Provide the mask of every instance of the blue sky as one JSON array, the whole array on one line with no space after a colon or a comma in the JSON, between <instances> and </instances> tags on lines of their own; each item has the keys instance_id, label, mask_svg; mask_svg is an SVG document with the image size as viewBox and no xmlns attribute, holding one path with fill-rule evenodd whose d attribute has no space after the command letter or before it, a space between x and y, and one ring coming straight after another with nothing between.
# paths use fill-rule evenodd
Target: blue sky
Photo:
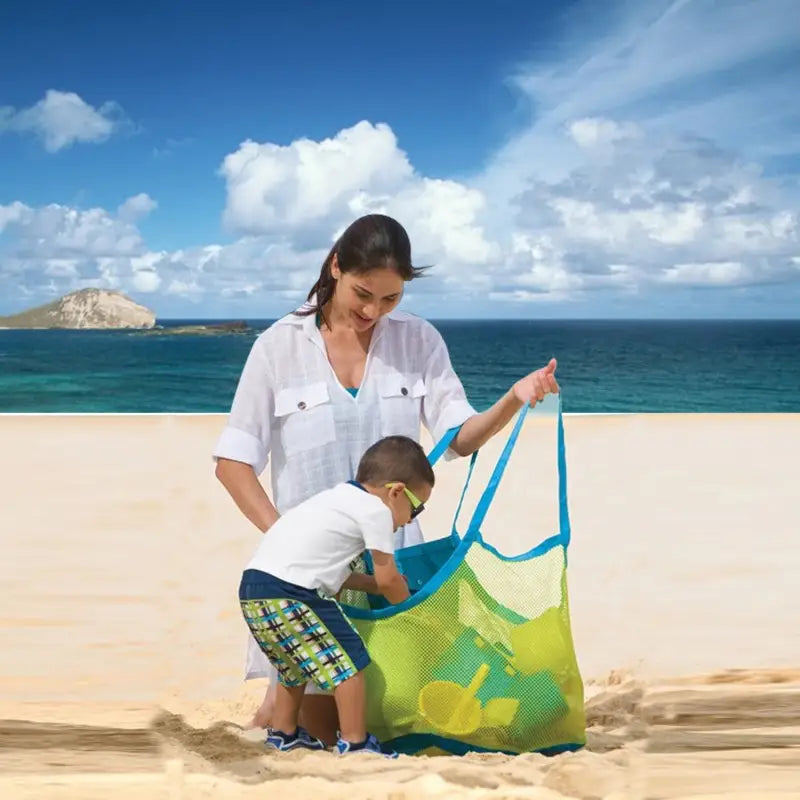
<instances>
[{"instance_id":1,"label":"blue sky","mask_svg":"<svg viewBox=\"0 0 800 800\"><path fill-rule=\"evenodd\" d=\"M89 2L78 5L6 1L0 8L0 314L30 306L87 285L118 288L166 317L272 317L300 302L332 240L351 219L370 210L392 213L408 228L417 261L436 264L432 277L409 286L404 306L432 317L737 317L800 317L800 108L794 98L800 79L800 27L790 0L546 4L506 0L490 3L412 3L280 4L143 3L120 10Z\"/></svg>"}]
</instances>

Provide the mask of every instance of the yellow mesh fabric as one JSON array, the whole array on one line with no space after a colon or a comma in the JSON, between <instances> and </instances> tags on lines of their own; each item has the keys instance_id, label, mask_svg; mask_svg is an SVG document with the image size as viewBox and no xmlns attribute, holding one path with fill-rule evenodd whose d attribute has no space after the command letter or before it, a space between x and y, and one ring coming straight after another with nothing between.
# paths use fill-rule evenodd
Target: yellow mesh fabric
<instances>
[{"instance_id":1,"label":"yellow mesh fabric","mask_svg":"<svg viewBox=\"0 0 800 800\"><path fill-rule=\"evenodd\" d=\"M564 548L560 543L538 555L508 561L477 540L472 542L456 568L424 599L409 609L377 619L352 619L374 660L366 671L368 698L368 729L385 742L410 737L408 751L418 751L434 745L454 752L468 748L521 752L584 745L583 686L575 656L569 619ZM352 591L343 601L355 607L367 607L364 596Z\"/></svg>"}]
</instances>

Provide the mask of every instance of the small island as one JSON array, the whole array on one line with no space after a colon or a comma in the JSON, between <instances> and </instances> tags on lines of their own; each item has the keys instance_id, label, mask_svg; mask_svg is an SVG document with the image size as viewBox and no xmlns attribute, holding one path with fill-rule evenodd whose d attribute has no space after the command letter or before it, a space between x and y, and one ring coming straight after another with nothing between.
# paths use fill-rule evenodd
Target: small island
<instances>
[{"instance_id":1,"label":"small island","mask_svg":"<svg viewBox=\"0 0 800 800\"><path fill-rule=\"evenodd\" d=\"M103 289L87 288L70 293L52 302L26 310L14 315L0 317L0 328L25 329L152 329L155 325L156 317L154 312L132 300L121 292Z\"/></svg>"},{"instance_id":2,"label":"small island","mask_svg":"<svg viewBox=\"0 0 800 800\"><path fill-rule=\"evenodd\" d=\"M166 327L158 326L143 332L148 335L162 336L185 335L204 335L209 336L227 334L246 334L252 331L251 325L244 321L225 322L183 325Z\"/></svg>"}]
</instances>

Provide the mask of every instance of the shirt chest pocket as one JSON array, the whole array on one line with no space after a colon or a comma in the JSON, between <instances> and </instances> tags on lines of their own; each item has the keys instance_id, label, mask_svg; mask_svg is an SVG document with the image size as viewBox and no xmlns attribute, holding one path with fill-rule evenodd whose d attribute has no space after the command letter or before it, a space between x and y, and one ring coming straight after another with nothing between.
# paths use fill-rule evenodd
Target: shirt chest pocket
<instances>
[{"instance_id":1,"label":"shirt chest pocket","mask_svg":"<svg viewBox=\"0 0 800 800\"><path fill-rule=\"evenodd\" d=\"M416 374L389 373L380 377L378 383L382 436L403 435L418 440L420 431L423 398L426 394L426 388L421 376Z\"/></svg>"},{"instance_id":2,"label":"shirt chest pocket","mask_svg":"<svg viewBox=\"0 0 800 800\"><path fill-rule=\"evenodd\" d=\"M319 382L302 386L283 389L275 394L275 416L278 422L280 440L285 454L289 456L316 448L336 440L336 434L333 407L330 401L327 383Z\"/></svg>"}]
</instances>

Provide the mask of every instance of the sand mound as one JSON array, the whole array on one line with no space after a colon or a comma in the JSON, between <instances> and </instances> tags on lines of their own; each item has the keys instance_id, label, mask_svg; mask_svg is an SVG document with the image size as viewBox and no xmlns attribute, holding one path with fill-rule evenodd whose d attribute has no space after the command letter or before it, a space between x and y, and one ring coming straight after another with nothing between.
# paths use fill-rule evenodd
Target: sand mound
<instances>
[{"instance_id":1,"label":"sand mound","mask_svg":"<svg viewBox=\"0 0 800 800\"><path fill-rule=\"evenodd\" d=\"M259 732L244 729L252 687L226 701L193 704L178 700L156 711L146 728L115 727L108 723L115 710L105 709L106 724L5 720L0 728L2 776L0 792L4 798L108 798L229 798L272 797L362 800L402 800L422 797L445 798L560 800L601 800L666 799L787 800L800 798L800 671L747 671L742 670L647 684L630 673L617 672L587 685L588 746L584 751L548 759L535 753L518 756L471 754L465 757L401 757L396 762L368 756L340 759L328 753L269 754L263 750Z\"/></svg>"}]
</instances>

